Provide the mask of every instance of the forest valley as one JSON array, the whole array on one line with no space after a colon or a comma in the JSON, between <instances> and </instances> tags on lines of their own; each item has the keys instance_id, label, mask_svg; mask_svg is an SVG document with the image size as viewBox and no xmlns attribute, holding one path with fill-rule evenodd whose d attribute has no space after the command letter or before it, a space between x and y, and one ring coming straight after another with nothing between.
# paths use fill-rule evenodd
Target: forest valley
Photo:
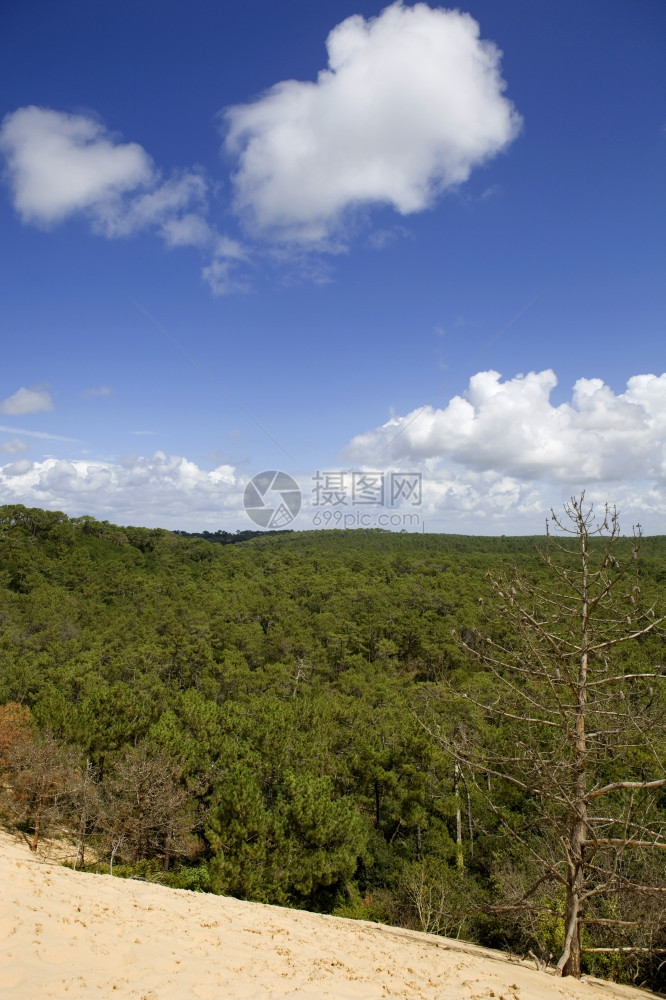
<instances>
[{"instance_id":1,"label":"forest valley","mask_svg":"<svg viewBox=\"0 0 666 1000\"><path fill-rule=\"evenodd\" d=\"M37 845L41 836L66 836L75 846L74 867L158 881L165 885L383 922L476 941L551 965L563 975L592 974L666 990L666 678L665 622L666 538L623 534L615 511L586 503L584 494L553 514L544 538L401 534L372 530L194 535L111 524L18 505L0 507L0 808L2 820Z\"/></svg>"}]
</instances>

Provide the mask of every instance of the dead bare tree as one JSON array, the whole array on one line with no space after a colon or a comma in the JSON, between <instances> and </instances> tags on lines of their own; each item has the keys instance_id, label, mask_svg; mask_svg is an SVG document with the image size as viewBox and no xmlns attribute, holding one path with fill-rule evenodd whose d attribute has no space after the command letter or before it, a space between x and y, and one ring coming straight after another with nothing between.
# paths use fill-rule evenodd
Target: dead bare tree
<instances>
[{"instance_id":1,"label":"dead bare tree","mask_svg":"<svg viewBox=\"0 0 666 1000\"><path fill-rule=\"evenodd\" d=\"M148 859L161 858L164 871L168 871L171 860L175 857L189 857L194 849L191 834L195 820L188 808L188 794L182 783L180 766L162 750L153 750L143 743L126 750L120 758L111 765L100 787L101 813L98 821L102 839L111 858L111 869L116 856L130 863Z\"/></svg>"},{"instance_id":2,"label":"dead bare tree","mask_svg":"<svg viewBox=\"0 0 666 1000\"><path fill-rule=\"evenodd\" d=\"M637 562L641 533L638 525L632 540L621 538L616 509L606 506L600 519L582 495L566 504L562 516L552 512L555 536L549 526L542 556L550 581L543 587L514 575L492 581L500 613L491 635L468 635L461 645L484 670L489 699L470 684L462 696L475 706L480 723L461 738L439 734L466 775L486 801L497 830L521 849L531 871L530 881L515 895L490 908L497 912L551 914L561 921L565 936L556 969L563 975L580 976L584 951L623 954L665 950L663 932L666 909L665 861L666 819L659 800L666 783L666 668L655 664L657 643L651 640L666 620L641 603ZM521 807L506 808L511 796Z\"/></svg>"},{"instance_id":3,"label":"dead bare tree","mask_svg":"<svg viewBox=\"0 0 666 1000\"><path fill-rule=\"evenodd\" d=\"M85 851L87 842L96 831L100 818L101 811L97 781L97 774L91 760L86 760L85 766L79 769L78 780L73 791L73 800L74 806L72 827L75 824L77 849L73 865L74 869L85 866Z\"/></svg>"}]
</instances>

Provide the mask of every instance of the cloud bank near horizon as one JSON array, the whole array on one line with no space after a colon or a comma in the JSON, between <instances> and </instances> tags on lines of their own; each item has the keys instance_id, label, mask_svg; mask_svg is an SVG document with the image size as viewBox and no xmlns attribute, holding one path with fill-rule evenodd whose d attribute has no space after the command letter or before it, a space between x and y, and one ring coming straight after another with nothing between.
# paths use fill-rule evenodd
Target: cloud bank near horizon
<instances>
[{"instance_id":1,"label":"cloud bank near horizon","mask_svg":"<svg viewBox=\"0 0 666 1000\"><path fill-rule=\"evenodd\" d=\"M567 401L554 406L549 399L558 379L551 370L504 379L495 371L480 372L470 378L467 390L440 409L429 407L392 419L379 428L357 435L347 447L344 464L320 462L319 469L421 471L423 478L423 506L406 508L431 530L487 534L525 534L541 532L548 511L584 488L591 502L618 504L624 530L640 520L649 534L666 533L666 375L642 374L629 378L625 391L616 394L600 379L578 379ZM247 477L228 464L209 471L187 457L158 452L148 457L133 455L114 461L45 458L32 462L20 454L25 449L20 439L13 437L0 444L8 463L0 466L0 502L61 509L68 513L87 513L110 521L189 529L250 527L241 501ZM323 511L312 504L312 478L318 469L289 470L303 490L303 511L293 526L295 530L313 528L313 515Z\"/></svg>"},{"instance_id":2,"label":"cloud bank near horizon","mask_svg":"<svg viewBox=\"0 0 666 1000\"><path fill-rule=\"evenodd\" d=\"M89 515L118 524L190 530L256 528L243 509L243 491L250 476L226 465L207 471L186 457L157 452L150 456L128 456L116 461L47 458L35 462L22 457L12 441L0 446L0 505L15 504L63 511L70 516ZM423 466L423 503L417 507L362 509L363 520L355 523L356 508L340 508L340 513L352 516L347 522L321 516L327 511L332 516L337 510L312 506L312 470L294 474L303 492L303 506L298 518L289 526L295 530L310 530L316 527L372 527L401 526L403 522L377 520L380 514L408 514L407 530L483 534L542 534L548 513L586 486L586 499L601 506L607 501L618 506L624 532L639 520L648 534L666 534L666 503L663 489L642 481L566 485L524 480L498 472L481 472L433 464ZM3 451L9 461L2 466Z\"/></svg>"},{"instance_id":3,"label":"cloud bank near horizon","mask_svg":"<svg viewBox=\"0 0 666 1000\"><path fill-rule=\"evenodd\" d=\"M243 513L236 473L232 466L224 464L212 470L205 470L189 459L157 451L151 456L131 455L115 461L46 458L40 461L18 459L0 468L0 503L60 509L72 516L86 514L116 523L185 528L195 522L205 526L216 525Z\"/></svg>"}]
</instances>

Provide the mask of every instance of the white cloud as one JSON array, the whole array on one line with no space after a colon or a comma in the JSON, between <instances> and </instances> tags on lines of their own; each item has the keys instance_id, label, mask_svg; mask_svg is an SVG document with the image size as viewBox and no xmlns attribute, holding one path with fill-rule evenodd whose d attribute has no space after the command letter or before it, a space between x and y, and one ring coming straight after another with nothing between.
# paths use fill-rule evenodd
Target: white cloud
<instances>
[{"instance_id":1,"label":"white cloud","mask_svg":"<svg viewBox=\"0 0 666 1000\"><path fill-rule=\"evenodd\" d=\"M631 526L640 521L647 534L666 534L666 495L662 486L642 480L588 483L582 480L574 484L524 479L498 471L470 469L444 459L398 458L383 462L375 457L367 462L355 461L336 470L344 475L343 492L347 499L346 505L330 506L309 502L307 493L312 481L311 476L295 476L304 490L302 512L294 526L297 530L317 527L330 528L381 527L398 530L472 534L477 535L543 535L545 523L552 508L556 509L584 489L588 500L601 507L607 502L618 506L622 530L630 533ZM351 503L352 471L369 475L374 480L383 471L385 490L383 505L355 505ZM413 496L391 499L391 477L395 472L403 479L420 473L422 489L421 503Z\"/></svg>"},{"instance_id":2,"label":"white cloud","mask_svg":"<svg viewBox=\"0 0 666 1000\"><path fill-rule=\"evenodd\" d=\"M158 226L166 219L183 210L190 200L202 198L202 178L187 174L163 182L151 159L142 146L134 142L122 143L93 117L81 114L71 114L47 108L29 106L20 108L4 118L0 132L0 151L5 155L15 208L23 221L45 226L60 222L76 212L86 212L97 230L108 236L125 236L151 226Z\"/></svg>"},{"instance_id":3,"label":"white cloud","mask_svg":"<svg viewBox=\"0 0 666 1000\"><path fill-rule=\"evenodd\" d=\"M499 49L479 37L479 26L471 16L418 3L408 8L399 0L372 20L353 15L335 27L327 39L328 65L314 82L283 81L254 102L229 108L224 115L227 148L239 158L234 178L235 208L262 237L279 237L278 245L341 252L346 243L335 230L350 210L382 203L404 215L424 210L443 192L465 182L473 168L507 147L520 129L521 119L504 93ZM199 169L184 169L166 178L143 146L112 133L93 115L26 105L5 116L0 127L0 149L15 210L24 222L47 228L82 214L96 234L113 239L151 231L168 247L196 247L203 255L202 277L215 295L247 290L248 248L220 234L209 218L209 181ZM326 281L325 266L304 265L298 254L289 266L302 276ZM370 245L381 248L400 232L386 228L370 236Z\"/></svg>"},{"instance_id":4,"label":"white cloud","mask_svg":"<svg viewBox=\"0 0 666 1000\"><path fill-rule=\"evenodd\" d=\"M389 229L385 228L376 230L369 235L367 241L368 245L377 250L381 250L391 244L398 239L410 237L411 235L405 227L397 225Z\"/></svg>"},{"instance_id":5,"label":"white cloud","mask_svg":"<svg viewBox=\"0 0 666 1000\"><path fill-rule=\"evenodd\" d=\"M247 519L242 506L243 483L239 483L233 466L224 464L207 472L186 458L157 452L149 457L128 455L119 462L46 459L39 462L21 460L0 468L0 503L16 503L62 510L72 515L87 513L117 523L149 524L166 527L196 528L203 525L221 527L234 523L240 525Z\"/></svg>"},{"instance_id":6,"label":"white cloud","mask_svg":"<svg viewBox=\"0 0 666 1000\"><path fill-rule=\"evenodd\" d=\"M505 94L500 69L501 54L493 43L480 40L478 23L469 15L455 10L434 9L420 2L409 8L398 1L370 21L357 14L340 23L327 37L328 68L319 73L316 83L288 80L277 84L255 102L231 107L224 114L227 150L239 156L240 166L235 176L236 206L258 228L283 238L317 242L328 239L345 210L364 204L388 204L404 215L428 208L439 194L466 181L472 169L505 148L519 131L522 120Z\"/></svg>"},{"instance_id":7,"label":"white cloud","mask_svg":"<svg viewBox=\"0 0 666 1000\"><path fill-rule=\"evenodd\" d=\"M3 503L15 502L12 497L11 481L14 477L18 478L29 472L33 467L33 463L26 459L22 459L0 469L0 497ZM3 488L9 485L9 489Z\"/></svg>"},{"instance_id":8,"label":"white cloud","mask_svg":"<svg viewBox=\"0 0 666 1000\"><path fill-rule=\"evenodd\" d=\"M153 174L152 162L141 146L135 143L117 143L95 119L82 115L71 115L45 108L30 106L21 108L5 117L0 134L0 149L6 156L14 198L14 207L24 221L44 225L59 222L72 212L88 208L152 180Z\"/></svg>"},{"instance_id":9,"label":"white cloud","mask_svg":"<svg viewBox=\"0 0 666 1000\"><path fill-rule=\"evenodd\" d=\"M666 530L666 497L663 490L644 480L589 483L582 479L573 485L525 479L492 471L480 472L436 461L423 467L423 505L417 509L426 530L475 534L543 535L550 509L561 510L561 505L584 489L588 500L601 509L606 502L617 506L620 516L621 531L629 534L633 525L641 521L647 534L663 534Z\"/></svg>"},{"instance_id":10,"label":"white cloud","mask_svg":"<svg viewBox=\"0 0 666 1000\"><path fill-rule=\"evenodd\" d=\"M30 450L29 445L19 438L14 438L1 444L0 445L0 452L7 454L18 454Z\"/></svg>"},{"instance_id":11,"label":"white cloud","mask_svg":"<svg viewBox=\"0 0 666 1000\"><path fill-rule=\"evenodd\" d=\"M93 223L94 230L109 238L130 236L138 232L155 229L169 246L182 245L204 245L211 239L211 232L203 216L189 210L197 206L200 212L205 212L206 184L202 176L191 172L185 172L181 175L159 183L157 177L153 178L154 189L136 195L131 199L108 199L99 203L96 207Z\"/></svg>"},{"instance_id":12,"label":"white cloud","mask_svg":"<svg viewBox=\"0 0 666 1000\"><path fill-rule=\"evenodd\" d=\"M159 451L148 457L131 455L119 460L47 459L33 462L20 457L0 468L0 504L14 503L63 510L71 516L87 514L119 524L134 524L191 530L254 527L243 509L243 494L247 479L228 463L206 470L184 456L169 456ZM619 506L623 531L639 520L648 534L666 533L666 496L662 484L635 479L626 482L565 484L527 479L501 471L472 469L440 458L417 459L404 457L392 460L385 468L401 472L420 471L423 477L422 504L415 506L407 499L400 507L345 507L336 511L345 515L364 514L363 526L373 526L367 519L381 515L410 515L404 522L407 529L480 534L542 534L547 513L584 487L589 501L602 505L606 500ZM328 509L313 505L313 469L293 473L303 492L303 509L292 527L297 530L338 524L321 516ZM371 463L353 463L353 469L378 470L375 458ZM400 527L396 520L377 525Z\"/></svg>"},{"instance_id":13,"label":"white cloud","mask_svg":"<svg viewBox=\"0 0 666 1000\"><path fill-rule=\"evenodd\" d=\"M570 401L554 406L549 399L558 379L552 370L517 376L502 383L500 374L494 371L479 372L471 378L466 393L453 397L443 410L427 406L355 437L346 450L350 457L368 461L382 453L388 459L445 460L478 472L492 471L521 481L546 480L556 483L584 483L666 479L666 375L638 375L628 379L626 391L617 395L600 379L580 379L575 383Z\"/></svg>"},{"instance_id":14,"label":"white cloud","mask_svg":"<svg viewBox=\"0 0 666 1000\"><path fill-rule=\"evenodd\" d=\"M499 49L479 37L479 26L471 16L418 3L409 8L399 0L372 20L353 15L335 27L327 39L328 65L314 82L283 81L254 102L229 108L224 114L227 148L239 158L234 178L235 208L262 237L278 237L284 253L287 245L341 253L346 243L334 230L351 209L385 203L403 215L426 209L443 192L464 182L473 168L507 147L519 130L522 120L504 94ZM185 169L166 178L140 143L122 140L92 114L67 112L31 105L6 115L0 126L0 148L14 207L23 222L49 228L77 214L85 216L94 232L108 238L127 237L152 231L168 248L192 246L204 254L202 277L215 295L247 290L248 248L220 234L209 218L209 181L199 169ZM299 275L326 281L325 266L304 265L298 256L289 264ZM369 244L379 249L398 234L398 228L370 235Z\"/></svg>"},{"instance_id":15,"label":"white cloud","mask_svg":"<svg viewBox=\"0 0 666 1000\"><path fill-rule=\"evenodd\" d=\"M21 387L11 396L0 403L0 412L14 416L53 410L53 403L49 393L46 389L38 387L30 388Z\"/></svg>"},{"instance_id":16,"label":"white cloud","mask_svg":"<svg viewBox=\"0 0 666 1000\"><path fill-rule=\"evenodd\" d=\"M21 435L40 439L79 444L82 443L77 439L40 431L35 431L22 428L15 428L8 426L0 425L0 432L7 433L21 434Z\"/></svg>"},{"instance_id":17,"label":"white cloud","mask_svg":"<svg viewBox=\"0 0 666 1000\"><path fill-rule=\"evenodd\" d=\"M239 263L248 261L249 257L246 248L236 241L226 237L218 237L216 242L210 263L203 268L202 276L215 296L235 292L246 292L249 288L249 284L244 279L236 277L236 270Z\"/></svg>"},{"instance_id":18,"label":"white cloud","mask_svg":"<svg viewBox=\"0 0 666 1000\"><path fill-rule=\"evenodd\" d=\"M144 148L136 142L122 142L92 116L31 106L18 109L4 118L0 132L0 153L4 154L14 207L22 221L45 227L52 226L77 213L84 213L94 232L108 238L130 237L140 232L153 231L168 247L193 246L207 253L210 262L204 269L203 276L217 294L234 290L243 284L231 278L233 264L246 258L239 245L219 235L206 219L208 183L199 170L184 170L165 180ZM225 243L236 250L224 250Z\"/></svg>"},{"instance_id":19,"label":"white cloud","mask_svg":"<svg viewBox=\"0 0 666 1000\"><path fill-rule=\"evenodd\" d=\"M94 230L107 237L129 236L148 229L157 230L169 245L185 242L177 226L188 215L187 226L192 234L197 220L200 238L210 236L205 220L191 210L205 211L207 183L198 172L187 170L165 181L146 151L136 142L122 143L93 117L29 105L6 116L0 130L0 151L5 155L15 208L23 221L45 226L60 222L73 213L85 212Z\"/></svg>"},{"instance_id":20,"label":"white cloud","mask_svg":"<svg viewBox=\"0 0 666 1000\"><path fill-rule=\"evenodd\" d=\"M180 217L173 217L165 220L161 226L161 235L168 247L187 246L204 247L209 244L214 235L205 219L194 213L188 213Z\"/></svg>"}]
</instances>

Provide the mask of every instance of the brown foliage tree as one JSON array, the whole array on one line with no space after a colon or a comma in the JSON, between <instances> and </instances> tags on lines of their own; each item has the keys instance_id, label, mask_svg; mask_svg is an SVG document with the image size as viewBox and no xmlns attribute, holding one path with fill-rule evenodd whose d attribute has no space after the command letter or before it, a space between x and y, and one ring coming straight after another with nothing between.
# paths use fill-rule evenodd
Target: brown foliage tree
<instances>
[{"instance_id":1,"label":"brown foliage tree","mask_svg":"<svg viewBox=\"0 0 666 1000\"><path fill-rule=\"evenodd\" d=\"M21 738L14 741L7 754L7 769L11 792L11 808L17 823L25 825L32 833L31 850L36 851L40 835L55 825L68 824L71 818L77 788L80 783L80 770L77 750L59 744L51 734L39 734L33 739Z\"/></svg>"},{"instance_id":2,"label":"brown foliage tree","mask_svg":"<svg viewBox=\"0 0 666 1000\"><path fill-rule=\"evenodd\" d=\"M8 766L8 756L14 747L31 741L33 734L31 726L31 714L29 708L21 706L18 702L9 702L0 706L0 770Z\"/></svg>"}]
</instances>

